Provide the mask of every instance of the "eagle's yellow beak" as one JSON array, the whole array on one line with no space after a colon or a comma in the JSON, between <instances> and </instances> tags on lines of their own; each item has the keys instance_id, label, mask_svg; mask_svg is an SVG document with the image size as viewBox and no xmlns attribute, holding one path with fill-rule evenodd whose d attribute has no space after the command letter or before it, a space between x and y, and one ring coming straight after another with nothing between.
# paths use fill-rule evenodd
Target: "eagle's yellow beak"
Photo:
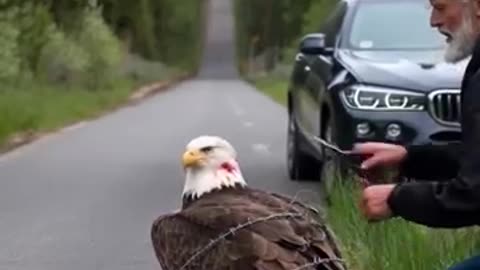
<instances>
[{"instance_id":1,"label":"eagle's yellow beak","mask_svg":"<svg viewBox=\"0 0 480 270\"><path fill-rule=\"evenodd\" d=\"M205 158L204 154L197 150L190 150L192 151L187 151L183 154L182 158L182 162L184 167L190 167L199 165L199 163L205 159Z\"/></svg>"}]
</instances>

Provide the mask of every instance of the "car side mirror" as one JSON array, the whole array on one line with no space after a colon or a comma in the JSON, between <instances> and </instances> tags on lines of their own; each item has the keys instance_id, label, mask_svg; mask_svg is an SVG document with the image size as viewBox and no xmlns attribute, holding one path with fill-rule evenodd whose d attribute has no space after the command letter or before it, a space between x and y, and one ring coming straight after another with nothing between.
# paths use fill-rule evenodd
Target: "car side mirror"
<instances>
[{"instance_id":1,"label":"car side mirror","mask_svg":"<svg viewBox=\"0 0 480 270\"><path fill-rule=\"evenodd\" d=\"M312 33L314 34L309 34L303 37L300 43L300 51L305 54L318 54L327 55L331 54L332 50L326 46L326 39L325 34L321 33Z\"/></svg>"}]
</instances>

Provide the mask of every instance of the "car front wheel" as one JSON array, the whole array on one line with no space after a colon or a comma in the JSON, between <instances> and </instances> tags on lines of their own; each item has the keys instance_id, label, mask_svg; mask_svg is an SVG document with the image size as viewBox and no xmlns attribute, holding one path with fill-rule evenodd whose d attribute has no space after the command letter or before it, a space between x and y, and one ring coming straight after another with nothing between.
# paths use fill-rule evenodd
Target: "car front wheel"
<instances>
[{"instance_id":1,"label":"car front wheel","mask_svg":"<svg viewBox=\"0 0 480 270\"><path fill-rule=\"evenodd\" d=\"M334 185L336 181L342 181L342 178L348 176L343 167L341 162L338 157L328 151L323 151L323 167L320 180L321 180L321 186L322 194L327 203L331 203L330 199L330 195L332 191ZM328 143L336 144L334 127L333 126L331 120L327 120L325 127L324 138Z\"/></svg>"},{"instance_id":2,"label":"car front wheel","mask_svg":"<svg viewBox=\"0 0 480 270\"><path fill-rule=\"evenodd\" d=\"M291 180L299 181L306 180L318 180L320 176L321 164L316 159L312 157L308 154L303 152L299 146L301 138L300 137L298 128L291 114L288 121L287 144L287 164L289 176Z\"/></svg>"}]
</instances>

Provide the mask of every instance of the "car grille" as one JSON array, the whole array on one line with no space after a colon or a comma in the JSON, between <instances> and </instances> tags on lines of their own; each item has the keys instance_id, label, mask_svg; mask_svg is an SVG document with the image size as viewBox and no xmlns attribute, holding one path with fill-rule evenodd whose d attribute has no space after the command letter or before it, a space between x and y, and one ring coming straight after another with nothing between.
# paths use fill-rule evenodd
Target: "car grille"
<instances>
[{"instance_id":1,"label":"car grille","mask_svg":"<svg viewBox=\"0 0 480 270\"><path fill-rule=\"evenodd\" d=\"M460 90L437 90L432 92L429 96L429 109L432 116L435 120L442 124L447 125L457 126L460 124L461 110L461 101Z\"/></svg>"}]
</instances>

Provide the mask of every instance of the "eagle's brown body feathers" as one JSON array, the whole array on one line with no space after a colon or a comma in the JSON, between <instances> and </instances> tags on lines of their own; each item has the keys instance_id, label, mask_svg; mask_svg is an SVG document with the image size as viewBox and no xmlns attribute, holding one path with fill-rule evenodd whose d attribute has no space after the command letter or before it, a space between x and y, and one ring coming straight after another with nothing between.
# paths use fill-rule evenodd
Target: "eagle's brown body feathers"
<instances>
[{"instance_id":1,"label":"eagle's brown body feathers","mask_svg":"<svg viewBox=\"0 0 480 270\"><path fill-rule=\"evenodd\" d=\"M205 194L196 200L185 202L180 212L159 217L152 226L151 235L156 256L164 270L296 270L330 269L334 270L345 269L342 263L334 260L340 258L340 254L332 235L317 212L290 198L246 187L236 187L217 190ZM309 267L307 265L326 259L333 259L333 261ZM186 267L182 268L196 253L197 256ZM268 219L266 218L284 214L282 218ZM222 233L227 235L223 240L217 240ZM236 231L229 233L230 230L237 227ZM210 244L209 250L204 248ZM293 215L287 217L288 212ZM242 224L247 226L238 228Z\"/></svg>"}]
</instances>

